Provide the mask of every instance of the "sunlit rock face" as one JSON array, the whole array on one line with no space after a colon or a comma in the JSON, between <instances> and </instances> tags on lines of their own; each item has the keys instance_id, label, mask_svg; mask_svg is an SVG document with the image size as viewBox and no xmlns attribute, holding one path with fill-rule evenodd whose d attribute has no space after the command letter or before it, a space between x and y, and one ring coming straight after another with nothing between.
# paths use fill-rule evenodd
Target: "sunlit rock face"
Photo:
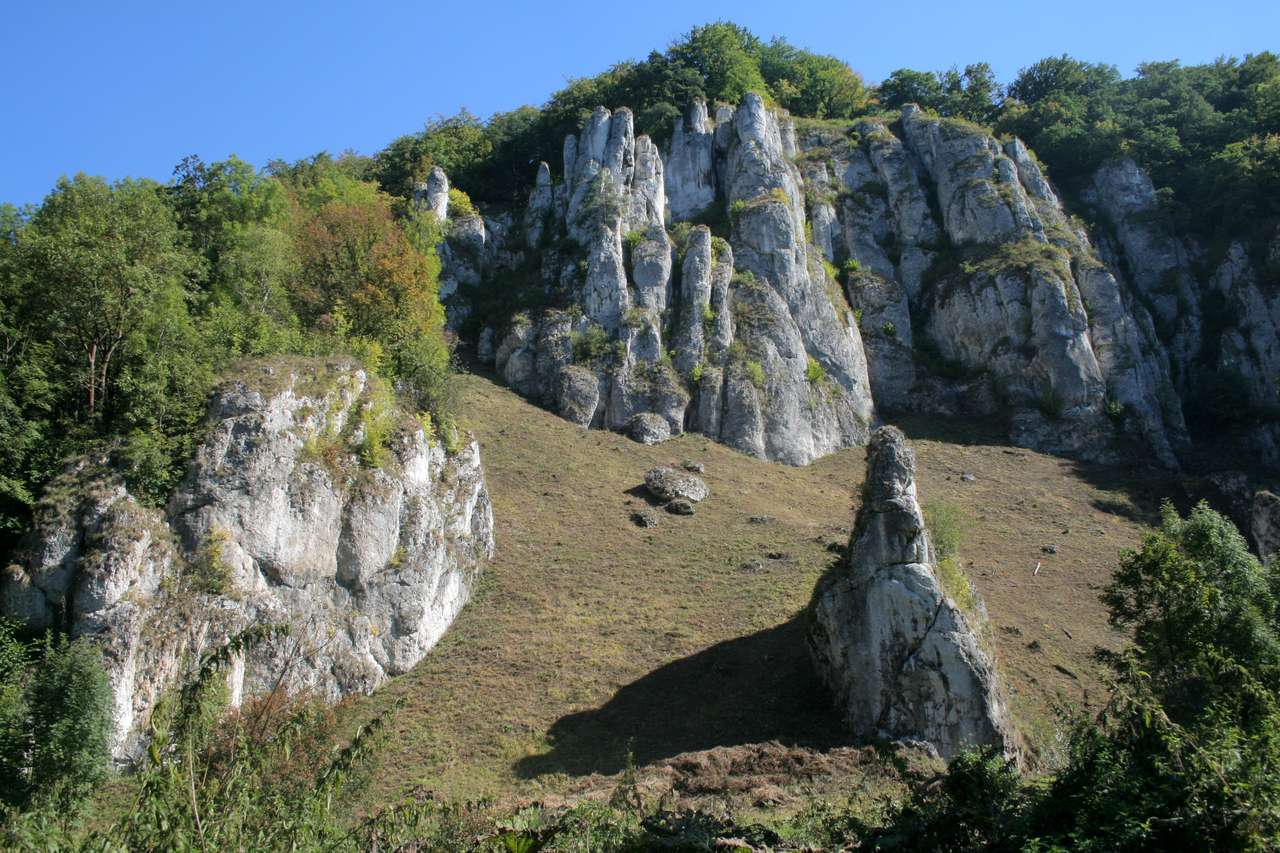
<instances>
[{"instance_id":1,"label":"sunlit rock face","mask_svg":"<svg viewBox=\"0 0 1280 853\"><path fill-rule=\"evenodd\" d=\"M289 635L255 646L229 670L231 699L276 688L334 698L374 689L390 676L408 671L437 642L465 602L484 562L493 554L493 519L477 444L469 442L450 455L412 419L403 418L378 465L361 464L362 412L375 404L365 372L352 362L296 360L247 368L244 379L224 385L211 399L207 435L166 511L139 505L104 459L78 459L53 481L17 563L0 580L2 609L34 630L56 627L100 642L115 700L115 755L122 760L138 753L154 702L177 683L204 651L252 626L288 626Z\"/></svg>"}]
</instances>

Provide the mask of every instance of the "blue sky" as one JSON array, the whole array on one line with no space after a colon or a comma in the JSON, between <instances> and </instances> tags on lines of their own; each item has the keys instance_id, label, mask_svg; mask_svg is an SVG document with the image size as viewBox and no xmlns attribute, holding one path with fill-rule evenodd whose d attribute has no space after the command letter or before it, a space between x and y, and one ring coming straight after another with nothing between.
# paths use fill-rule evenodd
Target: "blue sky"
<instances>
[{"instance_id":1,"label":"blue sky","mask_svg":"<svg viewBox=\"0 0 1280 853\"><path fill-rule=\"evenodd\" d=\"M60 175L84 171L114 179L127 176L167 179L182 156L194 153L212 161L233 153L260 166L270 158L297 159L323 150L373 153L397 135L419 129L427 118L466 107L482 117L527 103L540 104L569 77L594 74L612 63L663 48L693 26L723 17L746 26L762 37L781 35L798 46L839 56L873 82L899 67L939 69L975 61L989 61L1003 82L1035 59L1067 52L1079 58L1116 64L1127 75L1139 61L1177 58L1188 64L1280 47L1280 3L1270 0L1129 2L1089 0L1025 2L809 2L798 0L719 2L495 2L224 2L175 13L176 4L156 2L14 2L4 12L0 35L4 85L0 100L0 201L39 202Z\"/></svg>"}]
</instances>

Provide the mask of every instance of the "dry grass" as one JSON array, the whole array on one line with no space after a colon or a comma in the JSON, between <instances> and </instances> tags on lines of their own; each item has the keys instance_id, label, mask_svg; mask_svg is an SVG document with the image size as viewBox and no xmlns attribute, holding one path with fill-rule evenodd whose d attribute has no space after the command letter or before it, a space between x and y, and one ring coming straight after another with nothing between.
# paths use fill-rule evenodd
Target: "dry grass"
<instances>
[{"instance_id":1,"label":"dry grass","mask_svg":"<svg viewBox=\"0 0 1280 853\"><path fill-rule=\"evenodd\" d=\"M630 752L641 767L692 751L769 742L821 751L847 743L806 660L803 612L816 580L845 543L865 465L862 449L849 449L801 470L755 461L693 434L650 448L610 433L580 430L481 376L465 376L463 411L481 443L497 521L498 553L471 602L439 645L416 669L344 712L353 720L406 697L362 803L381 804L418 785L448 797L550 798L573 791L588 775L618 773ZM1041 751L1053 751L1053 704L1101 696L1092 648L1114 642L1097 597L1123 547L1134 546L1153 501L1116 490L1120 481L1158 492L1161 484L1137 472L1095 468L1000 445L983 433L939 433L936 422L902 423L919 455L921 495L961 505L970 523L959 548L965 570L988 606L997 655L1023 728ZM649 466L686 460L703 462L712 493L693 517L662 516L656 529L641 530L629 515L646 504L639 487Z\"/></svg>"}]
</instances>

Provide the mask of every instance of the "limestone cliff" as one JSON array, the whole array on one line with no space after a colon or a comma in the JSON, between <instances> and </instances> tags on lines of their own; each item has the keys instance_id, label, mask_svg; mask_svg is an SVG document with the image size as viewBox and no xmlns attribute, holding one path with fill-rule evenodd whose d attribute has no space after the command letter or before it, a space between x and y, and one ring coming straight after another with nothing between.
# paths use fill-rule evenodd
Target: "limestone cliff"
<instances>
[{"instance_id":1,"label":"limestone cliff","mask_svg":"<svg viewBox=\"0 0 1280 853\"><path fill-rule=\"evenodd\" d=\"M816 669L832 691L850 730L860 737L926 741L946 759L971 746L995 745L1012 751L1013 735L990 658L982 651L964 614L944 592L935 573L935 558L916 495L914 455L898 429L888 426L874 432L868 450L867 479L845 563L820 581L813 598L809 643Z\"/></svg>"},{"instance_id":2,"label":"limestone cliff","mask_svg":"<svg viewBox=\"0 0 1280 853\"><path fill-rule=\"evenodd\" d=\"M879 412L906 411L1005 418L1013 442L1099 461L1130 456L1135 443L1160 464L1176 468L1191 444L1183 413L1195 371L1209 368L1240 376L1259 412L1276 408L1280 370L1280 296L1241 244L1231 245L1219 261L1163 224L1150 179L1129 159L1100 168L1082 202L1096 221L1090 226L1068 212L1034 156L1018 139L998 140L979 127L906 107L900 115L842 123L791 120L749 94L739 106L692 104L663 148L634 132L630 111L598 109L565 145L560 175L541 163L524 215L455 223L444 251L451 321L467 317L487 284L488 306L506 299L525 308L475 317L476 350L515 390L584 426L627 431L638 416L664 418L673 434L695 430L758 457L799 465L867 439ZM1249 428L1246 445L1275 467L1280 464L1280 426L1264 421ZM480 261L467 261L459 249L471 231ZM1269 249L1280 267L1280 233Z\"/></svg>"},{"instance_id":3,"label":"limestone cliff","mask_svg":"<svg viewBox=\"0 0 1280 853\"><path fill-rule=\"evenodd\" d=\"M286 625L290 634L255 649L231 671L232 701L276 685L331 698L371 690L388 677L408 670L435 644L468 598L476 574L493 549L493 521L477 445L471 441L450 454L415 420L388 408L387 395L353 362L296 360L255 365L217 391L210 402L208 430L185 479L165 511L139 505L104 458L77 460L51 484L20 557L0 581L2 609L37 630L52 627L100 641L115 698L116 756L135 754L156 699L174 684L204 649L253 625Z\"/></svg>"},{"instance_id":4,"label":"limestone cliff","mask_svg":"<svg viewBox=\"0 0 1280 853\"><path fill-rule=\"evenodd\" d=\"M566 139L562 183L552 189L549 167L541 165L525 218L526 250L544 291L563 297L564 309L517 317L506 325L494 352L496 367L512 387L582 425L624 430L639 416L656 414L667 420L671 432L698 431L754 456L800 465L839 448L864 442L874 415L865 358L853 312L841 297L833 300L824 269L808 241L802 182L789 129L753 95L737 111L720 110L713 136L702 104L696 105L677 135L670 176L656 145L644 136L634 137L631 112L596 110L579 136ZM667 232L668 209L733 218L728 241L714 236L706 225Z\"/></svg>"}]
</instances>

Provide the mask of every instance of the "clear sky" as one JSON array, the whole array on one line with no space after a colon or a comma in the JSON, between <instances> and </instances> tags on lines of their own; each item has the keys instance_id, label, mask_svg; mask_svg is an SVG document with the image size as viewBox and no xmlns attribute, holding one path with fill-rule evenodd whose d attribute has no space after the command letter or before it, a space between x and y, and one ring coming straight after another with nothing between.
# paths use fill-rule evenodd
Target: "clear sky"
<instances>
[{"instance_id":1,"label":"clear sky","mask_svg":"<svg viewBox=\"0 0 1280 853\"><path fill-rule=\"evenodd\" d=\"M1280 3L1275 0L1139 0L1065 0L960 2L861 0L699 0L634 2L411 2L311 3L227 0L214 4L8 0L0 25L0 201L38 202L60 175L84 171L113 179L128 176L168 179L176 162L189 153L214 161L232 153L260 166L270 158L297 159L323 150L373 153L397 135L419 129L427 118L466 107L481 117L525 104L540 104L569 77L595 74L614 62L661 49L693 26L717 19L733 20L765 38L779 34L798 46L841 57L873 83L900 66L931 70L978 61L989 61L1003 83L1036 59L1062 53L1117 65L1127 75L1141 61L1179 58L1186 64L1280 48Z\"/></svg>"}]
</instances>

